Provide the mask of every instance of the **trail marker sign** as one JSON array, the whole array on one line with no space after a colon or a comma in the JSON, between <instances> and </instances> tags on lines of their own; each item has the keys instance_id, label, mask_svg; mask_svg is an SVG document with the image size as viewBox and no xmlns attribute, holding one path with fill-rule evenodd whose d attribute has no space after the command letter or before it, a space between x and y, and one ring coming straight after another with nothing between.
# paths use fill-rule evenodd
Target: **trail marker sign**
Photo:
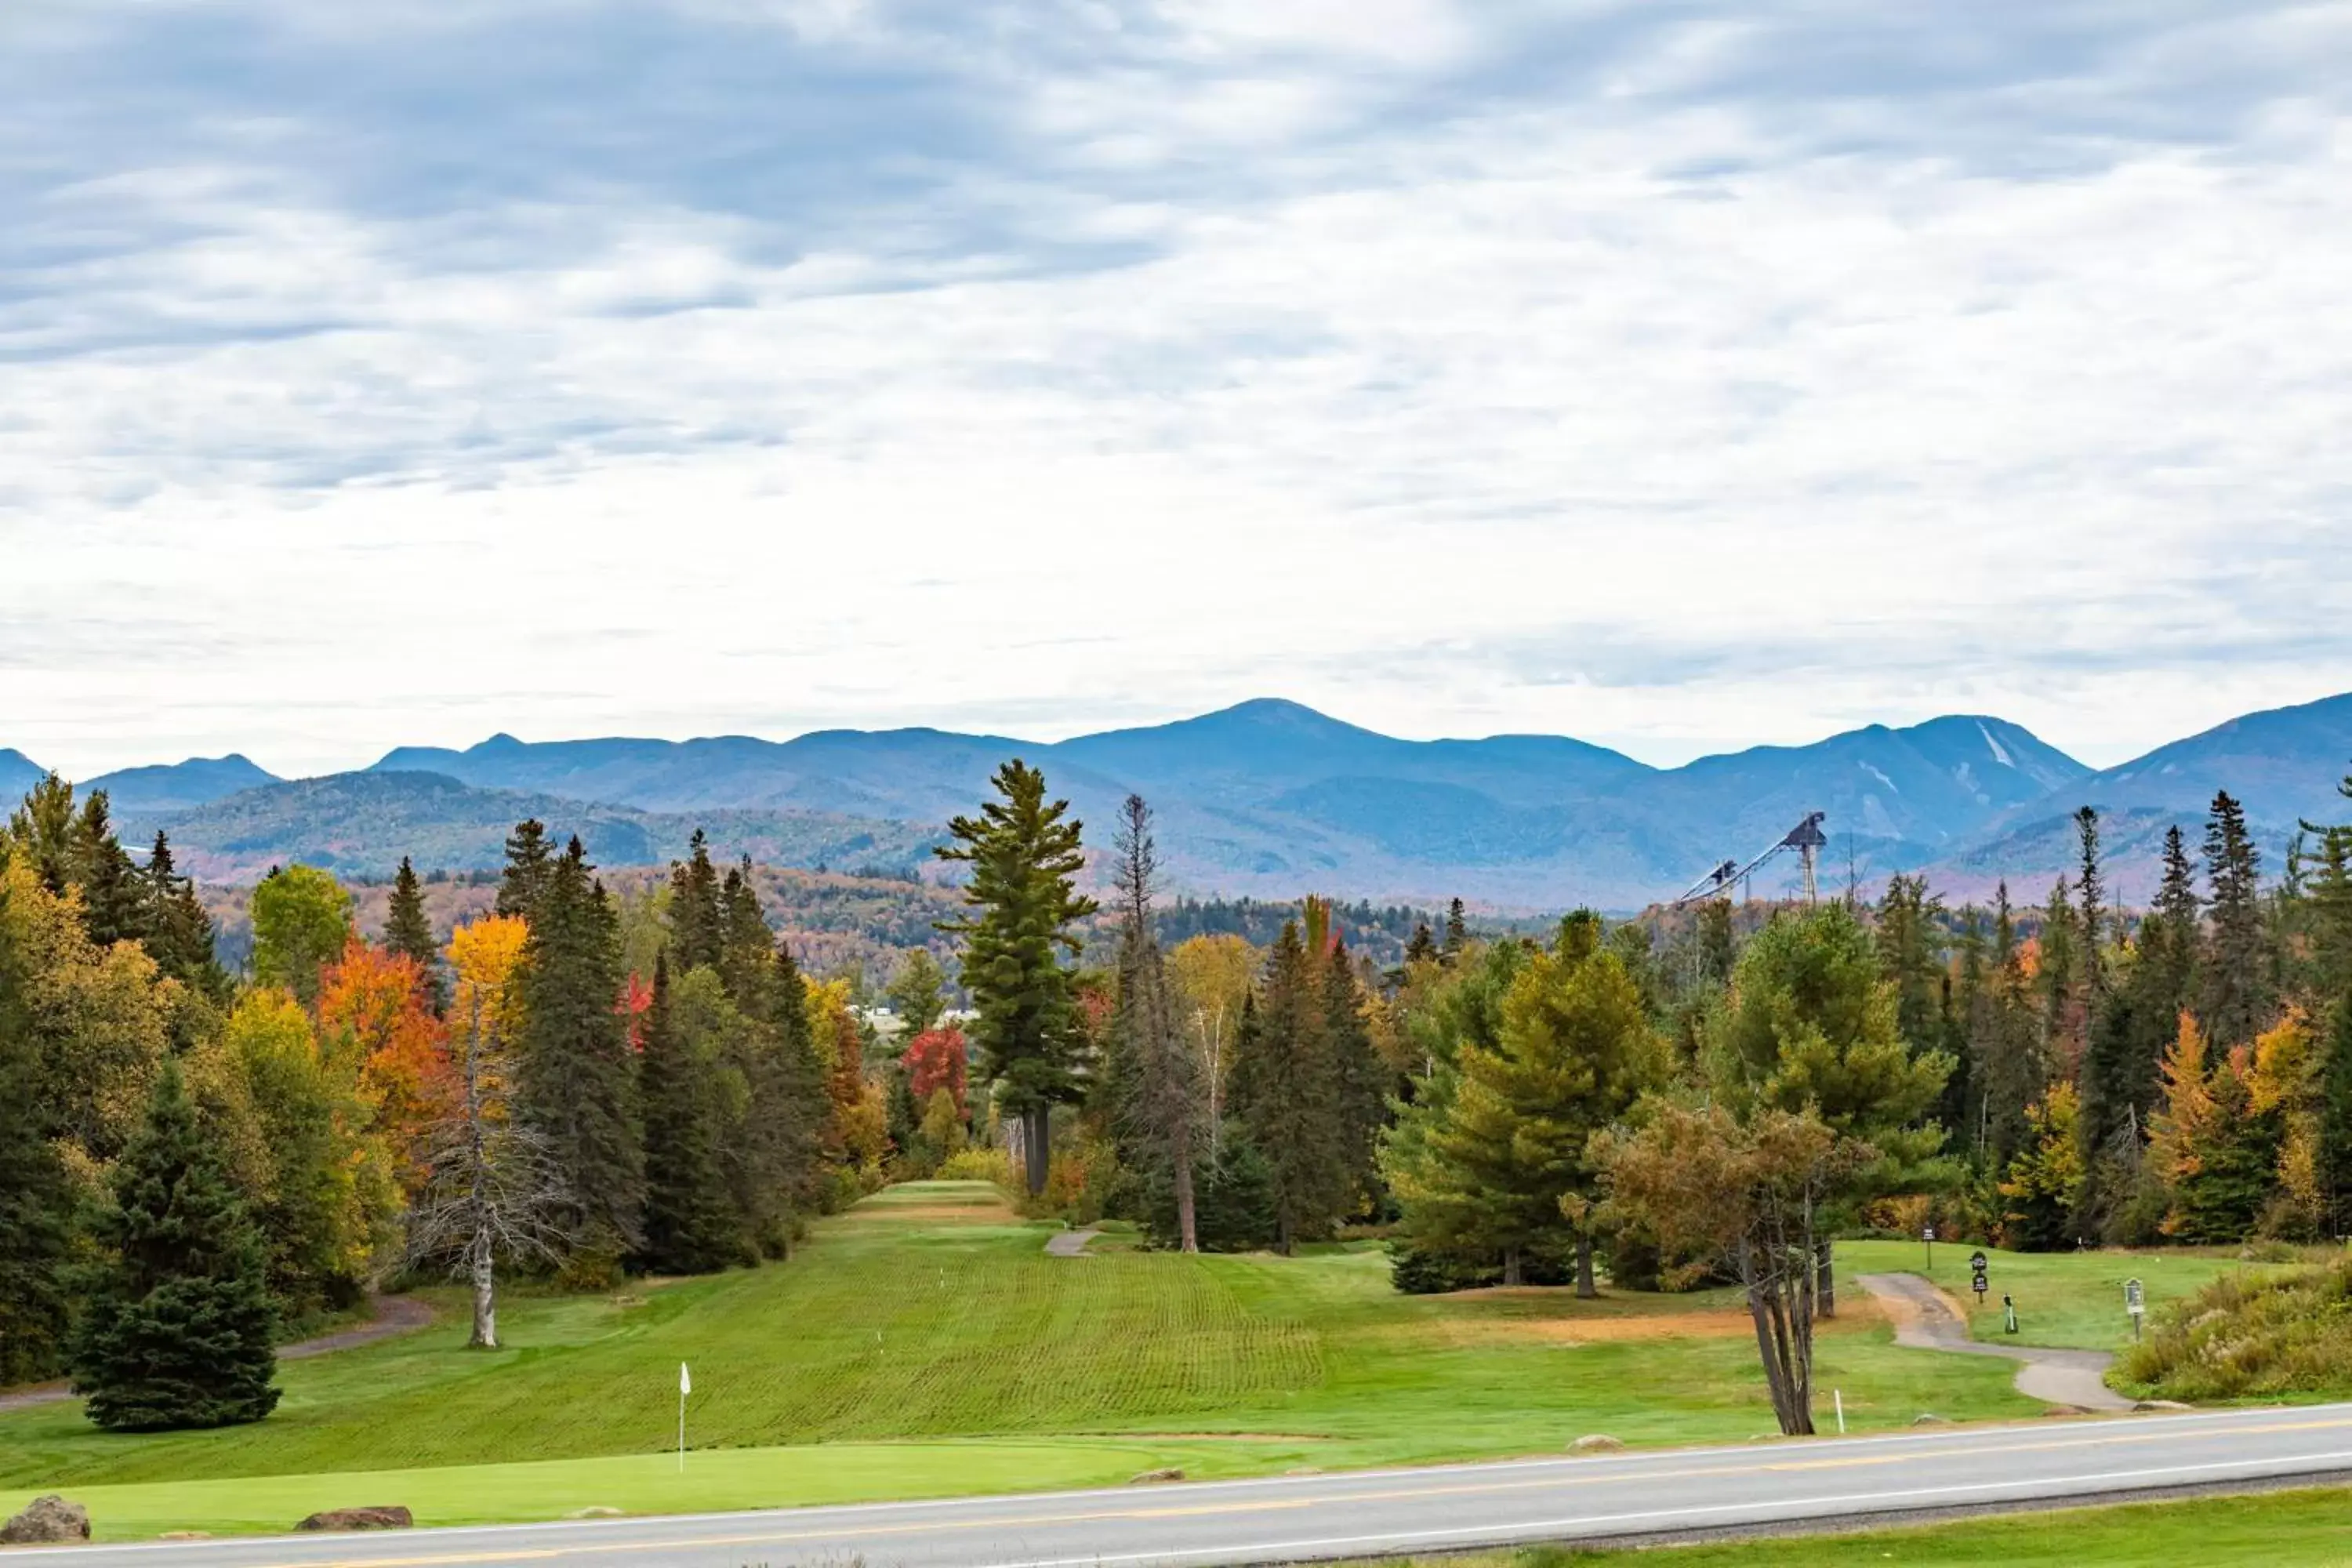
<instances>
[{"instance_id":1,"label":"trail marker sign","mask_svg":"<svg viewBox=\"0 0 2352 1568\"><path fill-rule=\"evenodd\" d=\"M2126 1310L2132 1319L2136 1342L2141 1338L2142 1325L2146 1311L2142 1281L2136 1277L2125 1281Z\"/></svg>"},{"instance_id":2,"label":"trail marker sign","mask_svg":"<svg viewBox=\"0 0 2352 1568\"><path fill-rule=\"evenodd\" d=\"M1969 1261L1972 1278L1972 1287L1980 1307L1983 1303L1989 1289L1988 1261L1986 1254L1980 1249L1972 1254Z\"/></svg>"}]
</instances>

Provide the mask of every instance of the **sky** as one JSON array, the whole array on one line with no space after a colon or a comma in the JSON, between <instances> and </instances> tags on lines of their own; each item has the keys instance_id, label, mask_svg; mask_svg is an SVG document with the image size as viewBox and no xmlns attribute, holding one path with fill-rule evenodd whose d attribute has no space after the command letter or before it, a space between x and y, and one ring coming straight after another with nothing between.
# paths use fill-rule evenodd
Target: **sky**
<instances>
[{"instance_id":1,"label":"sky","mask_svg":"<svg viewBox=\"0 0 2352 1568\"><path fill-rule=\"evenodd\" d=\"M363 765L394 744L929 724L1049 739L1279 695L1402 736L1568 732L1656 762L1954 711L2000 714L2100 764L2244 712L2352 689L2352 4L2013 0L16 0L0 20L0 742L70 773L238 750L289 775Z\"/></svg>"}]
</instances>

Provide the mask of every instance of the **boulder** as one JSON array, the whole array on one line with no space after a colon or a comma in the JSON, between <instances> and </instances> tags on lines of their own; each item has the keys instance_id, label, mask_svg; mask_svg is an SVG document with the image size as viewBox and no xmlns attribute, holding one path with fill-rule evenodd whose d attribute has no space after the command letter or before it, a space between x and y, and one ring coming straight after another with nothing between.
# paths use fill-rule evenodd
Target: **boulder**
<instances>
[{"instance_id":1,"label":"boulder","mask_svg":"<svg viewBox=\"0 0 2352 1568\"><path fill-rule=\"evenodd\" d=\"M625 1511L613 1506L593 1505L572 1511L564 1516L568 1520L582 1520L622 1517Z\"/></svg>"},{"instance_id":2,"label":"boulder","mask_svg":"<svg viewBox=\"0 0 2352 1568\"><path fill-rule=\"evenodd\" d=\"M1625 1447L1622 1441L1611 1436L1595 1434L1579 1437L1569 1446L1568 1452L1574 1456L1585 1456L1622 1452Z\"/></svg>"},{"instance_id":3,"label":"boulder","mask_svg":"<svg viewBox=\"0 0 2352 1568\"><path fill-rule=\"evenodd\" d=\"M1180 1482L1185 1479L1185 1472L1180 1468L1162 1468L1141 1472L1133 1477L1130 1484L1152 1484Z\"/></svg>"},{"instance_id":4,"label":"boulder","mask_svg":"<svg viewBox=\"0 0 2352 1568\"><path fill-rule=\"evenodd\" d=\"M0 1543L8 1545L85 1542L91 1536L87 1509L54 1494L38 1497L0 1528Z\"/></svg>"},{"instance_id":5,"label":"boulder","mask_svg":"<svg viewBox=\"0 0 2352 1568\"><path fill-rule=\"evenodd\" d=\"M164 1542L206 1541L214 1538L210 1532L202 1531L175 1531L162 1533L155 1539Z\"/></svg>"},{"instance_id":6,"label":"boulder","mask_svg":"<svg viewBox=\"0 0 2352 1568\"><path fill-rule=\"evenodd\" d=\"M2179 1413L2192 1411L2195 1406L2177 1401L2159 1399L2137 1401L2132 1407L2136 1413Z\"/></svg>"},{"instance_id":7,"label":"boulder","mask_svg":"<svg viewBox=\"0 0 2352 1568\"><path fill-rule=\"evenodd\" d=\"M2043 1417L2073 1417L2092 1415L2091 1411L2084 1406L2062 1403L2048 1405L2042 1412Z\"/></svg>"},{"instance_id":8,"label":"boulder","mask_svg":"<svg viewBox=\"0 0 2352 1568\"><path fill-rule=\"evenodd\" d=\"M1912 1425L1916 1426L1940 1426L1951 1424L1948 1418L1931 1413L1924 1413L1916 1417Z\"/></svg>"},{"instance_id":9,"label":"boulder","mask_svg":"<svg viewBox=\"0 0 2352 1568\"><path fill-rule=\"evenodd\" d=\"M360 1507L324 1510L309 1516L295 1526L296 1531L310 1532L340 1531L410 1528L414 1522L410 1510L403 1506Z\"/></svg>"}]
</instances>

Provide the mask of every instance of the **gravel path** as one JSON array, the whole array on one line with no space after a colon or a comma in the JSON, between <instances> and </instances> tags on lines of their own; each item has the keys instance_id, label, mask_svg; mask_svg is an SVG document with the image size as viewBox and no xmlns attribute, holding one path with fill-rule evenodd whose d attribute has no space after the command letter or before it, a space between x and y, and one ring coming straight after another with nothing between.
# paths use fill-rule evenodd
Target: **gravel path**
<instances>
[{"instance_id":1,"label":"gravel path","mask_svg":"<svg viewBox=\"0 0 2352 1568\"><path fill-rule=\"evenodd\" d=\"M370 1320L335 1332L279 1348L277 1353L280 1360L298 1360L352 1348L409 1332L431 1324L436 1316L429 1304L408 1296L373 1297L373 1316ZM60 1402L70 1397L70 1388L61 1381L0 1394L0 1412Z\"/></svg>"},{"instance_id":2,"label":"gravel path","mask_svg":"<svg viewBox=\"0 0 2352 1568\"><path fill-rule=\"evenodd\" d=\"M1096 1228L1089 1227L1085 1229L1057 1233L1048 1238L1045 1247L1046 1254L1055 1257L1071 1258L1083 1256L1087 1244L1099 1233Z\"/></svg>"},{"instance_id":3,"label":"gravel path","mask_svg":"<svg viewBox=\"0 0 2352 1568\"><path fill-rule=\"evenodd\" d=\"M2115 1358L2107 1352L1977 1342L1969 1337L1965 1314L1927 1279L1914 1273L1858 1275L1857 1282L1888 1307L1896 1323L1896 1342L1906 1347L2006 1358L2021 1363L2014 1383L2020 1392L2048 1403L2100 1411L2130 1411L2135 1403L2105 1387L2102 1376Z\"/></svg>"}]
</instances>

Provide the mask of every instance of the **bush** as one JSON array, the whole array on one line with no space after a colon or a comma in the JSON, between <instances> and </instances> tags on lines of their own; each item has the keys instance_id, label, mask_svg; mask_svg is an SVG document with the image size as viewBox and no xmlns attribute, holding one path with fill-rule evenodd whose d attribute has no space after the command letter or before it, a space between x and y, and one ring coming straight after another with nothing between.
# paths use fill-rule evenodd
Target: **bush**
<instances>
[{"instance_id":1,"label":"bush","mask_svg":"<svg viewBox=\"0 0 2352 1568\"><path fill-rule=\"evenodd\" d=\"M2147 1339L2126 1352L2117 1368L2122 1378L2164 1397L2191 1402L2301 1394L2352 1394L2352 1258L2320 1267L2230 1275L2158 1314Z\"/></svg>"},{"instance_id":2,"label":"bush","mask_svg":"<svg viewBox=\"0 0 2352 1568\"><path fill-rule=\"evenodd\" d=\"M984 1181L992 1183L1009 1193L1018 1192L1020 1177L1008 1152L1001 1149L976 1147L969 1148L950 1155L940 1163L935 1173L936 1179L945 1181Z\"/></svg>"}]
</instances>

